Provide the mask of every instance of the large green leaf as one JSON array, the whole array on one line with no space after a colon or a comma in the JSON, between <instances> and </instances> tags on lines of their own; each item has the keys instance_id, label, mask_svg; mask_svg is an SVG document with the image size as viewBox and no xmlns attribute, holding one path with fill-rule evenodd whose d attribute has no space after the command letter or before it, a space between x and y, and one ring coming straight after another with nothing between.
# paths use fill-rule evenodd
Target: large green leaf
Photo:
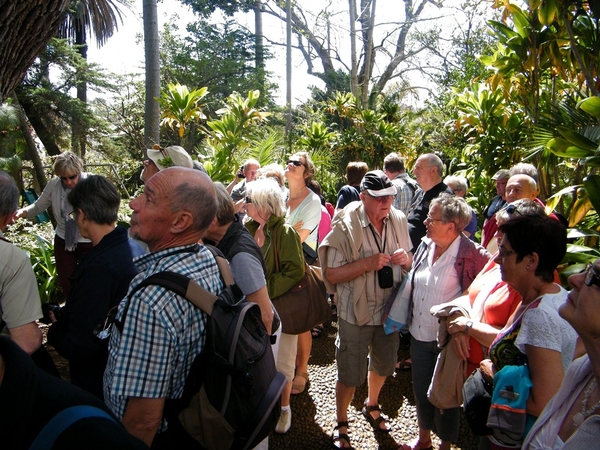
<instances>
[{"instance_id":1,"label":"large green leaf","mask_svg":"<svg viewBox=\"0 0 600 450\"><path fill-rule=\"evenodd\" d=\"M548 141L547 147L551 152L558 156L569 158L580 158L589 157L594 155L593 151L586 150L574 145L569 141L565 139L561 138L555 138Z\"/></svg>"},{"instance_id":2,"label":"large green leaf","mask_svg":"<svg viewBox=\"0 0 600 450\"><path fill-rule=\"evenodd\" d=\"M600 175L590 175L584 179L584 185L586 189L586 192L596 212L600 213Z\"/></svg>"},{"instance_id":3,"label":"large green leaf","mask_svg":"<svg viewBox=\"0 0 600 450\"><path fill-rule=\"evenodd\" d=\"M577 106L589 114L595 117L600 118L600 97L589 97L578 102Z\"/></svg>"},{"instance_id":4,"label":"large green leaf","mask_svg":"<svg viewBox=\"0 0 600 450\"><path fill-rule=\"evenodd\" d=\"M567 127L559 126L557 129L563 137L580 148L594 152L598 149L598 144L593 141L589 139L585 136Z\"/></svg>"}]
</instances>

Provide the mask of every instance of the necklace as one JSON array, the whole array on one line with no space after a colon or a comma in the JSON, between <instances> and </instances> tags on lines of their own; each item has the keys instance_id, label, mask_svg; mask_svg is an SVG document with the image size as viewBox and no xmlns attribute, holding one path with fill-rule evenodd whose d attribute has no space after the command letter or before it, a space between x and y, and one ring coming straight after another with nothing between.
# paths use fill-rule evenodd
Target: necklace
<instances>
[{"instance_id":1,"label":"necklace","mask_svg":"<svg viewBox=\"0 0 600 450\"><path fill-rule=\"evenodd\" d=\"M597 382L595 376L592 381L588 387L585 391L584 396L582 403L582 407L581 411L574 415L573 420L573 426L578 427L591 415L600 407L600 400L594 404L591 408L588 409L589 398L592 392L596 386Z\"/></svg>"}]
</instances>

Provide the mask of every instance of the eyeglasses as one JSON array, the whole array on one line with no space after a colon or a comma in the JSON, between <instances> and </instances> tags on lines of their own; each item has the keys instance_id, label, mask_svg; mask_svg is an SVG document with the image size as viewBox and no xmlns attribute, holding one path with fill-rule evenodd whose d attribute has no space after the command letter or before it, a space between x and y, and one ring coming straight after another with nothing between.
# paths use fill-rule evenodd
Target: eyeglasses
<instances>
[{"instance_id":1,"label":"eyeglasses","mask_svg":"<svg viewBox=\"0 0 600 450\"><path fill-rule=\"evenodd\" d=\"M429 215L427 215L426 218L427 221L430 222L434 222L438 221L443 222L443 219L436 219L432 217Z\"/></svg>"},{"instance_id":2,"label":"eyeglasses","mask_svg":"<svg viewBox=\"0 0 600 450\"><path fill-rule=\"evenodd\" d=\"M75 175L67 176L60 176L61 181L74 180L80 175L76 174Z\"/></svg>"},{"instance_id":3,"label":"eyeglasses","mask_svg":"<svg viewBox=\"0 0 600 450\"><path fill-rule=\"evenodd\" d=\"M514 250L508 250L501 246L500 246L498 251L498 255L500 258L504 258L516 253Z\"/></svg>"},{"instance_id":4,"label":"eyeglasses","mask_svg":"<svg viewBox=\"0 0 600 450\"><path fill-rule=\"evenodd\" d=\"M78 210L76 209L74 210L72 210L69 214L68 212L68 217L73 220L75 220L77 216L78 212Z\"/></svg>"},{"instance_id":5,"label":"eyeglasses","mask_svg":"<svg viewBox=\"0 0 600 450\"><path fill-rule=\"evenodd\" d=\"M592 263L589 263L586 267L586 274L585 279L584 281L587 286L596 285L594 286L600 287L600 275L597 274Z\"/></svg>"},{"instance_id":6,"label":"eyeglasses","mask_svg":"<svg viewBox=\"0 0 600 450\"><path fill-rule=\"evenodd\" d=\"M289 164L293 164L295 167L299 167L299 166L303 165L301 161L297 160L288 160L287 162L288 166Z\"/></svg>"},{"instance_id":7,"label":"eyeglasses","mask_svg":"<svg viewBox=\"0 0 600 450\"><path fill-rule=\"evenodd\" d=\"M513 204L507 204L502 210L506 212L507 214L511 215L515 214L522 215L517 206Z\"/></svg>"},{"instance_id":8,"label":"eyeglasses","mask_svg":"<svg viewBox=\"0 0 600 450\"><path fill-rule=\"evenodd\" d=\"M245 198L245 203L247 203L251 204L252 202L252 201L251 197L247 196Z\"/></svg>"}]
</instances>

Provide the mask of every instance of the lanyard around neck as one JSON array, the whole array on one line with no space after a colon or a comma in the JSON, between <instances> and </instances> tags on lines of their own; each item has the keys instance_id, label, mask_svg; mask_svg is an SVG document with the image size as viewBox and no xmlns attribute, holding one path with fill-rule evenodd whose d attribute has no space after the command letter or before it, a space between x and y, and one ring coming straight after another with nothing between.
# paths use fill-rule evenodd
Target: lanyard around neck
<instances>
[{"instance_id":1,"label":"lanyard around neck","mask_svg":"<svg viewBox=\"0 0 600 450\"><path fill-rule=\"evenodd\" d=\"M376 245L379 251L379 253L384 253L386 245L386 241L385 224L382 229L382 233L383 249L379 246L379 243L378 243L376 234L371 223L369 223L369 226L373 235Z\"/></svg>"}]
</instances>

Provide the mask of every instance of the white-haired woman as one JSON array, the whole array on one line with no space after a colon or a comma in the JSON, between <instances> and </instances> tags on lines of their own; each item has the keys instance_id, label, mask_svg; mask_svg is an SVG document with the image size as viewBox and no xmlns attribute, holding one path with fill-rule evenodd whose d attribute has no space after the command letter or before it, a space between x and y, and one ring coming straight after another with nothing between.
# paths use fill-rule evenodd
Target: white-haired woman
<instances>
[{"instance_id":1,"label":"white-haired woman","mask_svg":"<svg viewBox=\"0 0 600 450\"><path fill-rule=\"evenodd\" d=\"M471 221L471 209L463 198L443 193L431 201L428 214L425 220L426 234L416 252L413 260L412 275L413 288L411 301L412 312L409 324L411 339L412 380L417 409L419 437L414 443L400 445L400 450L424 450L432 448L431 430L435 429L442 442L440 450L449 450L452 442L457 440L459 425L459 407L441 411L433 406L427 398L427 391L432 379L437 357L440 351L437 344L438 319L429 314L431 307L454 299L462 294L489 260L491 255L484 249L463 235L463 229Z\"/></svg>"},{"instance_id":2,"label":"white-haired woman","mask_svg":"<svg viewBox=\"0 0 600 450\"><path fill-rule=\"evenodd\" d=\"M300 237L294 228L285 221L286 210L283 195L277 182L271 179L260 179L247 184L246 209L247 213L251 220L245 225L261 249L265 262L268 294L271 299L275 298L287 292L303 278L305 271L305 266ZM286 433L291 425L290 397L294 373L298 339L296 335L282 334L277 359L277 369L285 375L288 382L282 394L282 413L275 430L279 433Z\"/></svg>"}]
</instances>

